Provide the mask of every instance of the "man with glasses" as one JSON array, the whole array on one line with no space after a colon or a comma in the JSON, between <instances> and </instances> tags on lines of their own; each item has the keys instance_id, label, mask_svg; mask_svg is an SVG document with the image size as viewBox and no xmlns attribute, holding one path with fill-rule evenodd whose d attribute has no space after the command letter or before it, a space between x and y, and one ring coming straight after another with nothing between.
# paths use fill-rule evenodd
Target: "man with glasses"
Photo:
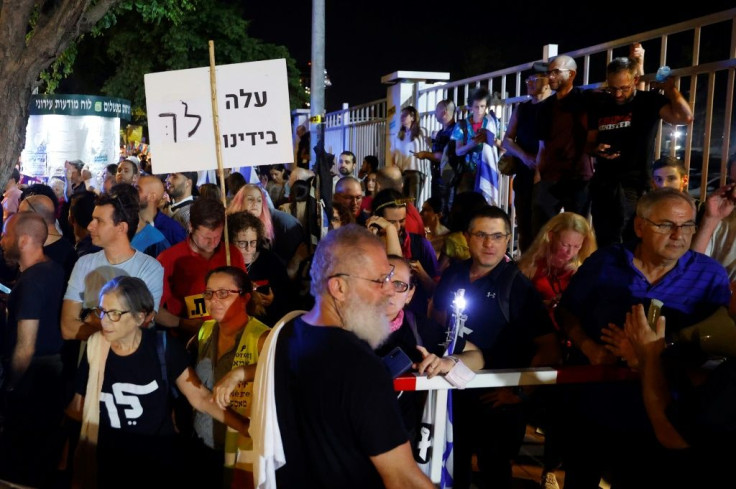
<instances>
[{"instance_id":1,"label":"man with glasses","mask_svg":"<svg viewBox=\"0 0 736 489\"><path fill-rule=\"evenodd\" d=\"M693 116L689 105L677 88L673 77L651 84L662 91L650 91L638 90L640 68L644 58L617 57L607 65L607 81L604 95L590 112L587 139L589 153L596 157L596 171L590 187L592 219L599 247L634 238L633 219L637 201L642 194L649 189L652 175L650 162L654 161L654 140L660 120L676 125L686 125L692 122Z\"/></svg>"},{"instance_id":2,"label":"man with glasses","mask_svg":"<svg viewBox=\"0 0 736 489\"><path fill-rule=\"evenodd\" d=\"M667 318L667 332L671 334L706 318L721 306L728 306L730 295L728 278L724 268L713 259L689 249L696 229L694 202L689 195L672 188L661 188L647 193L638 201L634 226L638 241L601 248L587 259L578 270L563 293L558 309L559 323L574 347L570 355L570 363L586 365L614 365L633 354L622 328L627 314L635 304L643 304L648 310L653 299L662 301L661 314ZM658 464L662 461L642 404L640 388L636 383L619 382L602 384L582 384L570 393L570 399L577 399L566 410L570 417L564 431L568 442L563 458L566 488L596 487L605 469L610 469L612 485L635 488L659 487L657 480L667 468Z\"/></svg>"},{"instance_id":3,"label":"man with glasses","mask_svg":"<svg viewBox=\"0 0 736 489\"><path fill-rule=\"evenodd\" d=\"M198 331L203 321L209 317L205 307L202 291L206 289L205 276L209 271L222 266L231 265L245 270L245 264L241 253L233 244L229 244L230 264L226 259L226 245L222 240L225 218L225 210L221 202L211 199L196 199L191 205L189 211L190 218L188 238L162 252L157 258L163 267L163 294L159 311L156 317L157 323L165 326L178 328L179 334L188 339Z\"/></svg>"},{"instance_id":4,"label":"man with glasses","mask_svg":"<svg viewBox=\"0 0 736 489\"><path fill-rule=\"evenodd\" d=\"M549 79L549 87L556 92L541 103L538 116L539 144L537 159L538 181L534 184L532 198L532 236L536 236L547 221L562 210L577 213L587 217L589 210L588 182L594 173L591 158L585 151L587 128L587 112L593 93L573 86L577 70L577 64L571 56L560 55L551 59L549 63L535 63L535 70L546 72Z\"/></svg>"},{"instance_id":5,"label":"man with glasses","mask_svg":"<svg viewBox=\"0 0 736 489\"><path fill-rule=\"evenodd\" d=\"M65 339L74 340L85 340L93 333L101 329L100 318L91 313L92 309L98 306L99 289L115 276L126 275L141 278L148 286L154 298L155 309L158 309L163 289L163 269L156 259L136 250L130 244L137 230L139 221L139 198L137 190L129 184L119 184L112 187L110 192L98 196L88 229L93 245L101 247L101 251L85 255L78 259L71 273L64 298L61 320L62 333Z\"/></svg>"},{"instance_id":6,"label":"man with glasses","mask_svg":"<svg viewBox=\"0 0 736 489\"><path fill-rule=\"evenodd\" d=\"M467 305L465 311L467 318L458 337L461 342L470 342L483 352L486 369L511 369L555 364L559 357L559 349L553 326L540 295L532 284L507 257L511 226L508 215L499 207L487 206L478 210L472 215L466 233L471 258L451 266L443 274L435 291L430 308L431 316L442 325L448 324L454 293L463 288ZM528 387L519 388L471 389L453 392L454 460L454 488L469 488L471 480L471 458L473 453L477 454L482 479L488 487L510 488L512 481L512 460L517 456L523 440L527 420L523 403L532 390Z\"/></svg>"},{"instance_id":7,"label":"man with glasses","mask_svg":"<svg viewBox=\"0 0 736 489\"><path fill-rule=\"evenodd\" d=\"M360 182L355 176L344 176L335 183L335 192L332 199L349 208L352 213L357 219L361 212L361 205L363 198L363 190Z\"/></svg>"},{"instance_id":8,"label":"man with glasses","mask_svg":"<svg viewBox=\"0 0 736 489\"><path fill-rule=\"evenodd\" d=\"M383 244L363 227L349 224L327 234L318 244L311 267L311 291L315 299L314 308L279 329L274 360L274 385L278 426L281 434L286 464L275 472L278 487L434 488L433 484L419 469L413 457L389 373L373 350L385 340L390 330L385 311L389 300L396 292L392 282L394 267L389 264ZM259 362L269 362L268 356L263 354Z\"/></svg>"}]
</instances>

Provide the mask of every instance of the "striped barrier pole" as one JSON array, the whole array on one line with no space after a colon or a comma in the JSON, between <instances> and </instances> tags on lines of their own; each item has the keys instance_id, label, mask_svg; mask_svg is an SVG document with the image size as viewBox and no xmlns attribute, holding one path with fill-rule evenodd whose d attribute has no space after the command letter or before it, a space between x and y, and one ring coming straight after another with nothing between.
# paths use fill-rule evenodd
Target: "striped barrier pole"
<instances>
[{"instance_id":1,"label":"striped barrier pole","mask_svg":"<svg viewBox=\"0 0 736 489\"><path fill-rule=\"evenodd\" d=\"M507 387L529 385L545 385L623 381L633 381L639 378L638 373L627 367L606 365L598 366L589 366L570 366L555 368L544 367L540 368L485 370L478 371L473 379L466 385L465 389L478 388ZM436 376L429 380L426 375L408 374L394 379L394 390L399 391L419 391L438 390L435 400L434 434L433 447L445 447L445 432L447 421L447 393L453 386L441 376ZM441 452L433 451L430 469L430 478L435 485L441 481L442 462Z\"/></svg>"}]
</instances>

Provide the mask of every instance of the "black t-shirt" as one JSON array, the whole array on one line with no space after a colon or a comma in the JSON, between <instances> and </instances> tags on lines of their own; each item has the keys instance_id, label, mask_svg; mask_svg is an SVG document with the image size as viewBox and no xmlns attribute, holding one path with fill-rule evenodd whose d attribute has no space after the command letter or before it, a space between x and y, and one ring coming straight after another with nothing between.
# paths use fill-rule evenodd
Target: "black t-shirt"
<instances>
[{"instance_id":1,"label":"black t-shirt","mask_svg":"<svg viewBox=\"0 0 736 489\"><path fill-rule=\"evenodd\" d=\"M266 314L262 316L257 316L259 320L270 326L274 325L278 320L291 310L294 303L294 291L292 283L289 278L284 264L271 250L261 250L257 259L247 268L249 277L255 288L268 287L273 291L274 297L273 301L266 310Z\"/></svg>"},{"instance_id":2,"label":"black t-shirt","mask_svg":"<svg viewBox=\"0 0 736 489\"><path fill-rule=\"evenodd\" d=\"M276 348L275 389L277 415L283 442L286 465L277 471L278 488L383 488L383 483L370 458L396 448L408 440L400 415L391 380L385 367L369 346L352 333L337 327L311 326L298 317L281 330Z\"/></svg>"},{"instance_id":3,"label":"black t-shirt","mask_svg":"<svg viewBox=\"0 0 736 489\"><path fill-rule=\"evenodd\" d=\"M159 470L172 465L176 458L170 395L170 387L190 364L184 345L172 336L168 335L165 354L168 383L163 382L161 367L157 350L156 329L143 329L141 343L136 351L126 356L120 356L109 350L100 399L100 424L98 446L98 461L101 481L118 480L134 468L142 478L146 469ZM77 379L77 392L84 397L90 368L85 354L79 367Z\"/></svg>"},{"instance_id":4,"label":"black t-shirt","mask_svg":"<svg viewBox=\"0 0 736 489\"><path fill-rule=\"evenodd\" d=\"M598 143L610 144L614 151L620 152L620 157L610 160L598 158L596 164L596 175L607 180L615 178L625 185L643 189L648 188L651 177L651 165L654 154L654 138L660 118L659 111L669 102L665 96L657 92L637 91L632 100L619 106L612 97L600 97L591 111L589 122L590 128L598 130Z\"/></svg>"},{"instance_id":5,"label":"black t-shirt","mask_svg":"<svg viewBox=\"0 0 736 489\"><path fill-rule=\"evenodd\" d=\"M534 341L536 337L554 332L554 327L543 303L541 296L529 279L519 273L516 274L511 285L508 308L510 322L507 322L502 311L499 297L504 294L503 280L507 280L510 267L516 267L516 263L502 261L485 276L470 283L470 269L472 259L453 265L444 272L433 296L433 307L439 311L446 311L448 320L452 321L452 302L455 292L459 289L465 289L466 306L464 313L468 316L463 330L459 335L455 351L462 351L465 341L470 341L484 352L485 368L490 369L528 367L536 349Z\"/></svg>"},{"instance_id":6,"label":"black t-shirt","mask_svg":"<svg viewBox=\"0 0 736 489\"><path fill-rule=\"evenodd\" d=\"M48 260L35 264L22 272L13 288L8 301L8 324L7 333L3 346L3 355L5 359L9 360L17 340L17 321L22 320L39 320L39 326L36 340L34 356L59 354L62 346L62 339L59 321L61 310L62 299L66 283L62 266L54 261Z\"/></svg>"},{"instance_id":7,"label":"black t-shirt","mask_svg":"<svg viewBox=\"0 0 736 489\"><path fill-rule=\"evenodd\" d=\"M400 347L409 357L414 364L422 361L421 352L416 348L418 344L425 347L428 351L440 357L444 355L445 347L444 343L447 336L445 328L429 318L421 316L415 316L415 324L421 343L418 343L409 321L409 316L414 314L406 310L403 322L400 328L390 334L385 343L375 350L378 357L383 357L388 354L396 347ZM409 433L411 438L414 439L416 429L421 419L427 391L403 391L398 399L401 412L405 427Z\"/></svg>"},{"instance_id":8,"label":"black t-shirt","mask_svg":"<svg viewBox=\"0 0 736 489\"><path fill-rule=\"evenodd\" d=\"M62 265L65 273L66 280L68 281L78 257L75 247L70 241L62 238L49 245L44 246L44 254L52 260Z\"/></svg>"}]
</instances>

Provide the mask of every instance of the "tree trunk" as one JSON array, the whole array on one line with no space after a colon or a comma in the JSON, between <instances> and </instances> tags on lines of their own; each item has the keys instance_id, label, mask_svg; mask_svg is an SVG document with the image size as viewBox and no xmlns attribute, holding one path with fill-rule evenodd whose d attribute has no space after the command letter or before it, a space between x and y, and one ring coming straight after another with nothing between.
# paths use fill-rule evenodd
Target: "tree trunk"
<instances>
[{"instance_id":1,"label":"tree trunk","mask_svg":"<svg viewBox=\"0 0 736 489\"><path fill-rule=\"evenodd\" d=\"M40 73L49 66L70 44L92 28L119 0L100 0L92 7L89 0L58 0L54 2L39 2L35 0L0 0L0 68L0 162L0 188L3 188L24 147L29 105L33 89L37 86ZM34 26L30 31L29 22L35 3L44 4Z\"/></svg>"}]
</instances>

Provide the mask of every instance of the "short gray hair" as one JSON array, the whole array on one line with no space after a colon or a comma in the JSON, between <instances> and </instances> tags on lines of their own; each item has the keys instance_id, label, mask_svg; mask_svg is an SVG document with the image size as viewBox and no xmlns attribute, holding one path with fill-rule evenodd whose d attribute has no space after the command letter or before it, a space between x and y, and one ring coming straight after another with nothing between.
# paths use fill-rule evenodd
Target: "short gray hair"
<instances>
[{"instance_id":1,"label":"short gray hair","mask_svg":"<svg viewBox=\"0 0 736 489\"><path fill-rule=\"evenodd\" d=\"M378 246L383 248L382 242L374 235L364 227L356 224L347 224L335 230L328 232L326 236L320 240L313 258L310 271L311 282L310 291L315 298L327 292L327 283L330 277L337 273L346 273L348 266L354 267L365 262L366 249L372 246Z\"/></svg>"},{"instance_id":2,"label":"short gray hair","mask_svg":"<svg viewBox=\"0 0 736 489\"><path fill-rule=\"evenodd\" d=\"M665 201L684 201L691 207L695 216L696 208L694 199L688 194L672 188L666 187L650 191L645 194L638 200L636 208L636 215L641 218L648 218L651 214L652 208L659 203Z\"/></svg>"}]
</instances>

